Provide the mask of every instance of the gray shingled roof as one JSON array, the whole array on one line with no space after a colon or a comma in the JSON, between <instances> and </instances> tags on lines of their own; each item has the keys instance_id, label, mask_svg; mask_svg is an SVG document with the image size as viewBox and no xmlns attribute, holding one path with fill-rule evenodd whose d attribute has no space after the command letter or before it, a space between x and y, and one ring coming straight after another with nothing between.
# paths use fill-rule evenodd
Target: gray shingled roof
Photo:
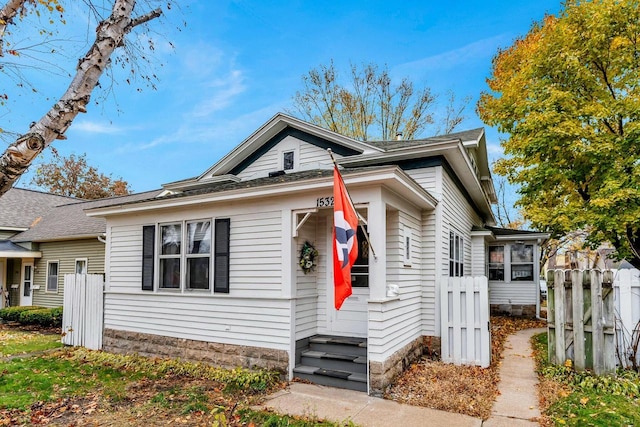
<instances>
[{"instance_id":1,"label":"gray shingled roof","mask_svg":"<svg viewBox=\"0 0 640 427\"><path fill-rule=\"evenodd\" d=\"M0 228L6 227L15 228L29 228L36 219L43 216L54 207L72 202L78 202L78 199L31 190L18 188L12 188L0 197Z\"/></svg>"},{"instance_id":2,"label":"gray shingled roof","mask_svg":"<svg viewBox=\"0 0 640 427\"><path fill-rule=\"evenodd\" d=\"M85 209L140 200L149 199L160 193L163 190L154 190L147 192L139 193L131 195L69 204L57 207L53 209L31 228L10 239L15 242L24 242L29 241L36 242L66 239L83 236L97 236L106 233L106 221L102 218L89 217L84 213Z\"/></svg>"},{"instance_id":3,"label":"gray shingled roof","mask_svg":"<svg viewBox=\"0 0 640 427\"><path fill-rule=\"evenodd\" d=\"M159 198L151 196L146 199L133 200L123 203L119 201L99 206L91 206L92 208L112 205L131 204L143 201L154 200L164 200L180 198L197 195L216 193L235 190L255 188L278 184L301 181L320 178L330 178L333 174L333 169L315 169L311 170L291 173L270 177L263 177L250 180L236 182L212 183L208 186L173 194L169 194ZM366 171L374 171L380 169L388 169L390 166L374 166L368 167L349 168L341 169L341 174L345 176L354 173Z\"/></svg>"},{"instance_id":4,"label":"gray shingled roof","mask_svg":"<svg viewBox=\"0 0 640 427\"><path fill-rule=\"evenodd\" d=\"M412 140L400 140L378 141L367 141L367 143L387 151L408 147L426 146L434 143L451 141L458 139L462 141L466 141L477 140L482 134L484 130L483 128L478 128L470 130L438 136L435 136L422 139Z\"/></svg>"}]
</instances>

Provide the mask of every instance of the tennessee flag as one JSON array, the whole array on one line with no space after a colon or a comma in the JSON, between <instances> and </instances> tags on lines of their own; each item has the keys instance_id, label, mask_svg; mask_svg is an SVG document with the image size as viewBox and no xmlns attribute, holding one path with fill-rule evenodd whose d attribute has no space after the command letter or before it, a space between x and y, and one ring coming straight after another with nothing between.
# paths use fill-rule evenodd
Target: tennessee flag
<instances>
[{"instance_id":1,"label":"tennessee flag","mask_svg":"<svg viewBox=\"0 0 640 427\"><path fill-rule=\"evenodd\" d=\"M334 215L333 244L334 298L336 311L340 309L345 299L352 294L351 277L351 268L358 256L357 232L358 220L357 215L351 203L345 186L337 166L334 166Z\"/></svg>"}]
</instances>

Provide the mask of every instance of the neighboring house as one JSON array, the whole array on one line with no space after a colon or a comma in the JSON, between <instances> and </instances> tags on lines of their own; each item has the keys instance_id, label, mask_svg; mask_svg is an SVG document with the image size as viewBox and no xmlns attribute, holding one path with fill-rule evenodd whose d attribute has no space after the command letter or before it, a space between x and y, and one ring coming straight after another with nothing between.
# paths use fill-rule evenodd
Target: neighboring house
<instances>
[{"instance_id":1,"label":"neighboring house","mask_svg":"<svg viewBox=\"0 0 640 427\"><path fill-rule=\"evenodd\" d=\"M597 269L603 270L608 269L615 269L620 267L621 262L611 257L615 249L606 244L596 249L583 248L581 249L561 249L547 260L546 270L565 269L580 269L582 270Z\"/></svg>"},{"instance_id":2,"label":"neighboring house","mask_svg":"<svg viewBox=\"0 0 640 427\"><path fill-rule=\"evenodd\" d=\"M105 247L104 240L106 229L105 219L86 217L84 209L113 203L117 200L128 201L153 197L159 191L93 201L81 201L77 199L20 189L12 189L0 199L3 216L1 222L6 223L22 224L20 229L14 231L8 240L0 241L0 263L4 262L7 266L4 282L9 293L9 305L35 305L47 307L63 306L64 282L64 274L77 273L104 274ZM32 211L27 210L26 206L33 207ZM11 211L11 215L3 215Z\"/></svg>"},{"instance_id":3,"label":"neighboring house","mask_svg":"<svg viewBox=\"0 0 640 427\"><path fill-rule=\"evenodd\" d=\"M48 213L56 207L63 204L77 201L77 199L30 190L17 188L13 188L0 197L0 308L9 305L32 305L31 286L33 282L34 264L42 256L39 250L16 244L9 240L18 234L27 230L39 221Z\"/></svg>"},{"instance_id":4,"label":"neighboring house","mask_svg":"<svg viewBox=\"0 0 640 427\"><path fill-rule=\"evenodd\" d=\"M511 241L494 226L491 208L495 195L487 158L484 129L412 141L358 141L279 113L199 177L164 185L165 192L154 198L87 209L91 218L106 218L105 350L179 357L230 366L278 368L287 375L379 394L405 366L419 356L427 344L438 346L440 331L439 288L452 276L485 275L487 255L493 240L503 245ZM334 310L332 268L332 164L326 149L331 148L340 166L348 190L370 236L372 250L359 238L360 256L353 270L353 294L338 311ZM300 251L306 241L312 244L318 253L313 270L304 272L299 263ZM504 265L505 274L519 267ZM512 236L515 244L522 237Z\"/></svg>"}]
</instances>

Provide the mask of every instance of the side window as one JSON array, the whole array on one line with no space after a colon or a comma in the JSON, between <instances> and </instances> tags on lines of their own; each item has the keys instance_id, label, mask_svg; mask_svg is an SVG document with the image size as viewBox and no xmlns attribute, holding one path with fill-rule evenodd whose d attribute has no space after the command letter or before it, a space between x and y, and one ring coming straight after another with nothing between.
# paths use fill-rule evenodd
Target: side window
<instances>
[{"instance_id":1,"label":"side window","mask_svg":"<svg viewBox=\"0 0 640 427\"><path fill-rule=\"evenodd\" d=\"M449 252L449 277L460 277L464 275L464 242L463 238L453 231L450 231Z\"/></svg>"},{"instance_id":2,"label":"side window","mask_svg":"<svg viewBox=\"0 0 640 427\"><path fill-rule=\"evenodd\" d=\"M87 259L85 258L83 259L76 259L75 262L75 274L87 274Z\"/></svg>"},{"instance_id":3,"label":"side window","mask_svg":"<svg viewBox=\"0 0 640 427\"><path fill-rule=\"evenodd\" d=\"M403 258L404 266L410 267L412 263L411 257L412 235L412 230L408 227L403 227Z\"/></svg>"},{"instance_id":4,"label":"side window","mask_svg":"<svg viewBox=\"0 0 640 427\"><path fill-rule=\"evenodd\" d=\"M182 234L182 224L178 223L176 224L160 225L160 242L159 247L160 251L159 258L159 289L180 289L181 277Z\"/></svg>"},{"instance_id":5,"label":"side window","mask_svg":"<svg viewBox=\"0 0 640 427\"><path fill-rule=\"evenodd\" d=\"M505 271L504 246L490 246L489 251L488 279L495 281L504 281L505 275Z\"/></svg>"},{"instance_id":6,"label":"side window","mask_svg":"<svg viewBox=\"0 0 640 427\"><path fill-rule=\"evenodd\" d=\"M58 292L58 277L59 265L58 261L49 261L47 264L47 277L46 281L47 285L46 292Z\"/></svg>"},{"instance_id":7,"label":"side window","mask_svg":"<svg viewBox=\"0 0 640 427\"><path fill-rule=\"evenodd\" d=\"M511 254L511 281L534 281L534 276L533 249L533 245L515 244L511 246L510 256Z\"/></svg>"}]
</instances>

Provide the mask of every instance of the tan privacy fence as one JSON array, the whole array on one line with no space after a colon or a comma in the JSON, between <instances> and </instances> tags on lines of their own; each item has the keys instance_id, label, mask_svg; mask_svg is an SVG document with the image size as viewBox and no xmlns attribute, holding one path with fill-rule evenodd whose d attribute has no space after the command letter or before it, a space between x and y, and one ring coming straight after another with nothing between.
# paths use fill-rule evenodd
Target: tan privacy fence
<instances>
[{"instance_id":1,"label":"tan privacy fence","mask_svg":"<svg viewBox=\"0 0 640 427\"><path fill-rule=\"evenodd\" d=\"M83 346L90 349L97 350L102 348L103 318L104 314L103 303L103 294L104 280L102 275L68 274L64 276L64 300L62 329L63 335L62 342L67 345L76 346Z\"/></svg>"},{"instance_id":2,"label":"tan privacy fence","mask_svg":"<svg viewBox=\"0 0 640 427\"><path fill-rule=\"evenodd\" d=\"M547 272L548 296L549 360L556 364L564 364L569 358L577 370L591 369L598 374L614 373L617 366L628 367L636 367L640 356L638 345L640 337L640 272L636 270L556 270Z\"/></svg>"},{"instance_id":3,"label":"tan privacy fence","mask_svg":"<svg viewBox=\"0 0 640 427\"><path fill-rule=\"evenodd\" d=\"M441 348L443 361L460 365L476 365L487 368L490 364L491 348L489 314L488 281L486 277L450 277L441 291Z\"/></svg>"}]
</instances>

